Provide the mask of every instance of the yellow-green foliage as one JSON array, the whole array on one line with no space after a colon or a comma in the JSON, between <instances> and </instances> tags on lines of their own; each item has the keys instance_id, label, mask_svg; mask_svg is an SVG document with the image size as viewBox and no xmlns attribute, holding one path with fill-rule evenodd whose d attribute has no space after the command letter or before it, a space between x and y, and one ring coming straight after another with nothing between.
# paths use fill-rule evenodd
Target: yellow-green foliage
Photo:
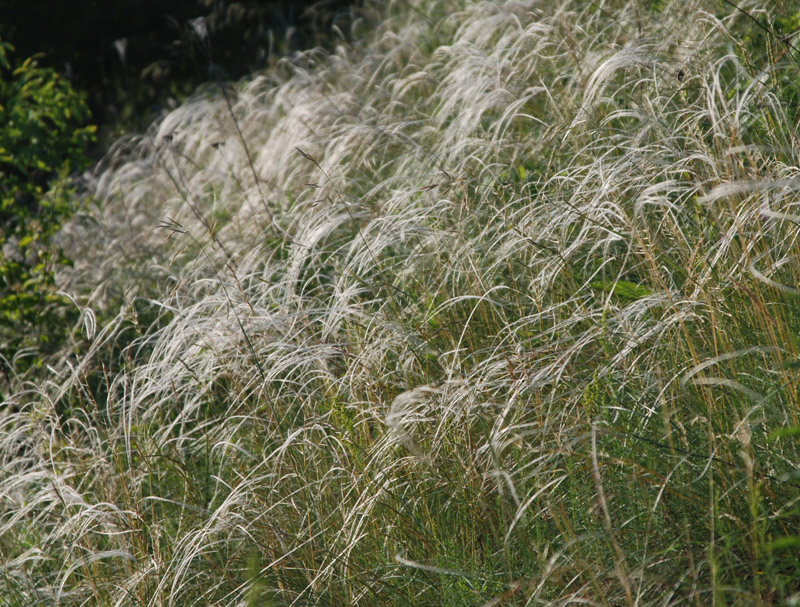
<instances>
[{"instance_id":1,"label":"yellow-green foliage","mask_svg":"<svg viewBox=\"0 0 800 607\"><path fill-rule=\"evenodd\" d=\"M57 348L66 331L69 320L68 301L55 293L54 275L57 266L70 263L51 239L74 210L69 175L88 166L87 149L94 137L94 127L86 125L88 110L82 97L72 89L69 83L50 69L38 67L35 58L29 58L17 66L9 61L10 44L0 41L0 353L3 359L0 363L7 384L8 376L40 361L40 353Z\"/></svg>"}]
</instances>

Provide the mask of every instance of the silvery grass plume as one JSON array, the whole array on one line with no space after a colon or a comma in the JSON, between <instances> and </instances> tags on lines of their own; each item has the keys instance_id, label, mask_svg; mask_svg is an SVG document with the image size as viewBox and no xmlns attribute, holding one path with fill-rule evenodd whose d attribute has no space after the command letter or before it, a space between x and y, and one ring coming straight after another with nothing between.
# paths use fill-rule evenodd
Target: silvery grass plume
<instances>
[{"instance_id":1,"label":"silvery grass plume","mask_svg":"<svg viewBox=\"0 0 800 607\"><path fill-rule=\"evenodd\" d=\"M244 82L209 85L138 137L119 141L93 175L93 203L61 235L75 266L58 279L84 313L72 347L10 397L1 419L0 539L3 605L570 605L794 604L797 600L797 420L798 234L797 56L752 24L769 22L771 4L756 0L740 7L695 1L440 1L376 4L353 43L299 54ZM759 56L758 34L775 48Z\"/></svg>"}]
</instances>

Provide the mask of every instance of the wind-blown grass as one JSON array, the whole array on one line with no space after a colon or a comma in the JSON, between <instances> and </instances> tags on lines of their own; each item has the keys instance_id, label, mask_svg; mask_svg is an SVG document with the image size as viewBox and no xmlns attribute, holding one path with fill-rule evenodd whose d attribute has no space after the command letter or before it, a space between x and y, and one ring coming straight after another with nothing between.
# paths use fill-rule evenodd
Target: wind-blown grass
<instances>
[{"instance_id":1,"label":"wind-blown grass","mask_svg":"<svg viewBox=\"0 0 800 607\"><path fill-rule=\"evenodd\" d=\"M750 605L795 604L800 598L798 448L800 284L797 53L768 37L741 11L704 2L460 2L390 3L375 26L329 56L315 50L278 63L271 72L221 90L212 84L139 137L120 142L93 176L93 206L61 234L75 264L59 283L83 311L73 346L44 372L21 381L0 418L0 565L3 605ZM751 2L741 8L769 24L768 3Z\"/></svg>"}]
</instances>

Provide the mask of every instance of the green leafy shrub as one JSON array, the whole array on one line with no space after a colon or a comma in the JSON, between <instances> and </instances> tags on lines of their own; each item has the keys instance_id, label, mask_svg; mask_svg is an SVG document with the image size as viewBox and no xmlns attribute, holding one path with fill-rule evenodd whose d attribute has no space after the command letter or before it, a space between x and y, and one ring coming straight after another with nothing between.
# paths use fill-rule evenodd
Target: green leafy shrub
<instances>
[{"instance_id":1,"label":"green leafy shrub","mask_svg":"<svg viewBox=\"0 0 800 607\"><path fill-rule=\"evenodd\" d=\"M58 265L71 263L52 242L52 237L71 213L71 174L88 165L87 149L93 140L95 127L86 125L89 113L81 95L53 70L38 66L34 57L13 68L8 56L14 47L0 40L0 192L0 351L3 373L7 382L11 370L22 370L40 362L42 353L53 348L65 335L70 312L65 299L57 294L54 282L54 270Z\"/></svg>"}]
</instances>

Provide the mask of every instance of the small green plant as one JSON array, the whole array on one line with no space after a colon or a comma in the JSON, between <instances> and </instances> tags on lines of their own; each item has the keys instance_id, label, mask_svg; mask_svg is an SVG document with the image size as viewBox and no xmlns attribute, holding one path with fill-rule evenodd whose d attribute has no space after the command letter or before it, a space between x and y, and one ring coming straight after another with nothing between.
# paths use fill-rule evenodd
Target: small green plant
<instances>
[{"instance_id":1,"label":"small green plant","mask_svg":"<svg viewBox=\"0 0 800 607\"><path fill-rule=\"evenodd\" d=\"M23 370L40 362L40 356L64 337L70 312L65 299L55 293L54 272L56 266L71 263L52 242L52 238L72 212L70 175L88 165L87 150L94 138L95 127L86 125L89 113L82 96L72 89L69 83L51 69L39 67L33 57L14 67L9 59L10 43L0 41L0 353L3 359L0 365L7 381L11 371Z\"/></svg>"}]
</instances>

